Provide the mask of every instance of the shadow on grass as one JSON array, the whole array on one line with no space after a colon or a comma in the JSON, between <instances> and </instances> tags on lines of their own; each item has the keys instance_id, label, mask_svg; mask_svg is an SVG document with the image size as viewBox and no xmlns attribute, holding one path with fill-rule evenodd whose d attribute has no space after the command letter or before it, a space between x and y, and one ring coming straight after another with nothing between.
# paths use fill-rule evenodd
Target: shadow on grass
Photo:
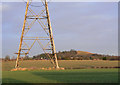
<instances>
[{"instance_id":1,"label":"shadow on grass","mask_svg":"<svg viewBox=\"0 0 120 85\"><path fill-rule=\"evenodd\" d=\"M10 78L3 78L2 80L2 84L0 85L37 85L33 83L27 83L23 81Z\"/></svg>"},{"instance_id":2,"label":"shadow on grass","mask_svg":"<svg viewBox=\"0 0 120 85\"><path fill-rule=\"evenodd\" d=\"M50 71L52 72L46 71L48 72L33 72L31 73L37 76L38 76L51 80L56 81L52 83L56 83L57 80L57 83L117 83L118 82L117 75L115 72L98 72L100 73L96 72L73 72L75 71L71 72L61 72L57 71L59 72L54 71L56 72L52 71L54 72ZM47 83L49 83L48 81Z\"/></svg>"},{"instance_id":3,"label":"shadow on grass","mask_svg":"<svg viewBox=\"0 0 120 85\"><path fill-rule=\"evenodd\" d=\"M10 78L3 78L2 81L2 85L5 85L3 84L8 85L11 83L24 83L26 82L22 81Z\"/></svg>"}]
</instances>

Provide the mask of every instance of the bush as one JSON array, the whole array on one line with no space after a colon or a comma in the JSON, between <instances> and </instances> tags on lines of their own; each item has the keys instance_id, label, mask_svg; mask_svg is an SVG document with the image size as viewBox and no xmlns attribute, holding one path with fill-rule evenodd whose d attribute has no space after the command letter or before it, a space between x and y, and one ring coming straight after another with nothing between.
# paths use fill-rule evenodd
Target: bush
<instances>
[{"instance_id":1,"label":"bush","mask_svg":"<svg viewBox=\"0 0 120 85\"><path fill-rule=\"evenodd\" d=\"M10 60L10 56L8 55L6 56L5 57L5 61L9 61Z\"/></svg>"},{"instance_id":2,"label":"bush","mask_svg":"<svg viewBox=\"0 0 120 85\"><path fill-rule=\"evenodd\" d=\"M107 58L105 57L103 57L103 60L107 60Z\"/></svg>"}]
</instances>

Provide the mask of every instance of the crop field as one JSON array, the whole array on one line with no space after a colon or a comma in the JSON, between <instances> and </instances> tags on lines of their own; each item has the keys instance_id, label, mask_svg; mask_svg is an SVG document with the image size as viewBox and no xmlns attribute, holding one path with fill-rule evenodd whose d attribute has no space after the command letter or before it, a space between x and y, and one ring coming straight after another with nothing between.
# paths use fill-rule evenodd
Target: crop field
<instances>
[{"instance_id":1,"label":"crop field","mask_svg":"<svg viewBox=\"0 0 120 85\"><path fill-rule=\"evenodd\" d=\"M114 67L118 66L118 61L100 61L81 60L83 61L79 60L64 60L60 61L59 62L60 66L66 68L66 70L42 70L24 71L10 71L13 67L14 69L15 61L3 61L2 64L3 71L2 74L2 82L5 83L117 83L118 81L118 68L99 68L93 69L95 68L88 68L91 67L95 66L100 67ZM20 66L23 67L48 67L53 66L46 60L27 60L25 61L20 61Z\"/></svg>"},{"instance_id":2,"label":"crop field","mask_svg":"<svg viewBox=\"0 0 120 85\"><path fill-rule=\"evenodd\" d=\"M118 61L110 61L96 60L59 60L58 63L59 61L59 66L62 67L66 68L67 69L78 69L85 68L100 67L118 67ZM43 67L52 67L52 63L51 65L50 61L46 60L27 60L23 61L18 62L20 63L20 67L27 67L25 68L34 67L40 68ZM13 67L14 69L15 63L15 61L3 61L2 64L2 70L5 71L10 71Z\"/></svg>"}]
</instances>

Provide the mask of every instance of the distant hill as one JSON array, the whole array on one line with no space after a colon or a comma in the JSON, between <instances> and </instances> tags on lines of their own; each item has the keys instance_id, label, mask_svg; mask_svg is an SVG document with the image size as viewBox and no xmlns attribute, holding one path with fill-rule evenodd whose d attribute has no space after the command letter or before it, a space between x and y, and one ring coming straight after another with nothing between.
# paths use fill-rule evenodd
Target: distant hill
<instances>
[{"instance_id":1,"label":"distant hill","mask_svg":"<svg viewBox=\"0 0 120 85\"><path fill-rule=\"evenodd\" d=\"M81 56L88 55L92 55L93 53L82 51L76 51L77 53L77 55L83 55Z\"/></svg>"},{"instance_id":2,"label":"distant hill","mask_svg":"<svg viewBox=\"0 0 120 85\"><path fill-rule=\"evenodd\" d=\"M118 56L116 56L104 55L92 53L84 51L81 51L72 50L68 51L60 51L56 53L56 54L58 58L58 60L98 60L96 59L103 60L119 60ZM35 56L33 56L33 59L46 59L50 58L43 53ZM50 56L54 56L52 55L50 54Z\"/></svg>"}]
</instances>

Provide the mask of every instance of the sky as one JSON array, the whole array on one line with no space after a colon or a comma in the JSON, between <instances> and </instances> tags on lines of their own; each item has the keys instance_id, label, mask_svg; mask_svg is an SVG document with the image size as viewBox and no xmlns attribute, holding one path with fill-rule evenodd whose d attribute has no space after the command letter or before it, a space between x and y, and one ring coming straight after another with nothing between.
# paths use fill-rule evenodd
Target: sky
<instances>
[{"instance_id":1,"label":"sky","mask_svg":"<svg viewBox=\"0 0 120 85\"><path fill-rule=\"evenodd\" d=\"M63 51L73 49L81 51L85 51L93 53L114 55L118 55L118 7L118 3L116 2L51 2L48 4L49 8L51 23L53 29L53 33L56 49L57 53L59 51ZM14 53L18 52L20 39L24 19L25 11L25 3L19 2L4 2L2 5L2 57L3 57L7 56L5 55L16 56ZM31 56L38 54L39 48L37 47L33 47L34 50L32 50Z\"/></svg>"}]
</instances>

